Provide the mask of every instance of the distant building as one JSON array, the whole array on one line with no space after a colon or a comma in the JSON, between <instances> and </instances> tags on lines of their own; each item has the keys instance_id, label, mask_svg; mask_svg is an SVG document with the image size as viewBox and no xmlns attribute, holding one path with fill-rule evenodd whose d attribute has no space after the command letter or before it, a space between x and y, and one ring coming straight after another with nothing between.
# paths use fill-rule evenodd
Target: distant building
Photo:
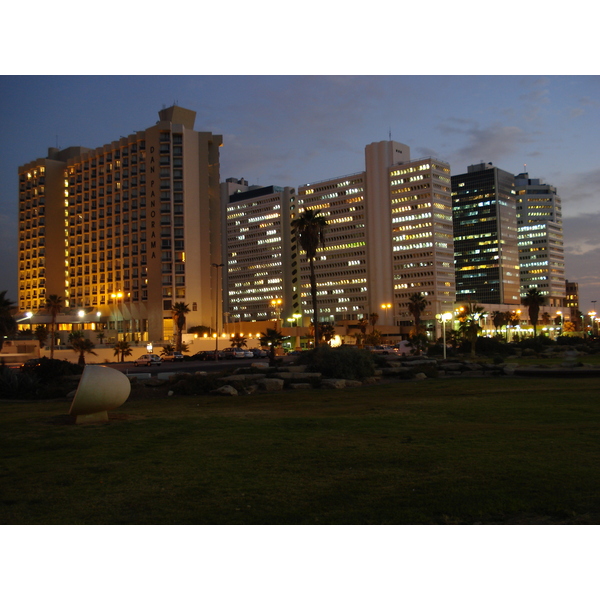
<instances>
[{"instance_id":1,"label":"distant building","mask_svg":"<svg viewBox=\"0 0 600 600\"><path fill-rule=\"evenodd\" d=\"M515 187L517 202L517 224L518 224L521 295L525 296L530 288L537 288L547 299L547 307L564 307L566 293L565 288L565 267L561 201L554 186L542 183L540 179L530 179L528 173L521 173L515 177Z\"/></svg>"},{"instance_id":2,"label":"distant building","mask_svg":"<svg viewBox=\"0 0 600 600\"><path fill-rule=\"evenodd\" d=\"M402 325L408 333L413 320L407 308L411 294L421 292L428 298L429 304L422 318L432 324L436 314L452 308L455 299L450 169L448 163L432 158L410 159L410 147L393 141L382 141L365 146L365 171L299 186L297 204L298 214L307 209L320 210L328 221L325 247L319 253L316 265L320 321L356 320L375 312L379 314L378 326ZM309 270L304 253L295 251L291 271L300 274L301 312L311 312Z\"/></svg>"},{"instance_id":3,"label":"distant building","mask_svg":"<svg viewBox=\"0 0 600 600\"><path fill-rule=\"evenodd\" d=\"M488 304L520 304L520 287L518 242L514 175L495 167L490 162L469 166L466 173L452 176L452 194L454 237L454 249L457 303L470 301Z\"/></svg>"},{"instance_id":4,"label":"distant building","mask_svg":"<svg viewBox=\"0 0 600 600\"><path fill-rule=\"evenodd\" d=\"M19 168L19 310L36 312L44 308L46 295L55 294L64 297L65 310L74 313L84 310L83 326L90 328L106 327L108 338L145 341L169 340L173 333L172 306L176 301L188 304L187 326L197 325L216 326L214 304L219 272L210 265L221 263L221 212L219 193L219 149L223 137L211 133L194 131L195 112L176 106L160 110L156 125L95 149L74 147L63 150L50 148L47 158L37 159Z\"/></svg>"},{"instance_id":5,"label":"distant building","mask_svg":"<svg viewBox=\"0 0 600 600\"><path fill-rule=\"evenodd\" d=\"M299 287L291 272L291 233L290 226L291 214L295 207L295 189L288 187L266 186L249 186L247 181L230 178L220 185L223 206L225 251L227 267L224 273L224 301L226 322L249 321L282 320L299 310L299 302L294 307L293 290Z\"/></svg>"},{"instance_id":6,"label":"distant building","mask_svg":"<svg viewBox=\"0 0 600 600\"><path fill-rule=\"evenodd\" d=\"M566 280L566 306L571 309L571 314L574 318L580 310L579 306L579 302L578 283Z\"/></svg>"}]
</instances>

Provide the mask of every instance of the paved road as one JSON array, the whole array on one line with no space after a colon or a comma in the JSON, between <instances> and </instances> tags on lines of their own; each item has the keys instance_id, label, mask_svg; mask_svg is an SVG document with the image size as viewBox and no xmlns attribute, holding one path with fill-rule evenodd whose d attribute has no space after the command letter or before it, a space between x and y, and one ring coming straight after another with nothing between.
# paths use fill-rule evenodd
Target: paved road
<instances>
[{"instance_id":1,"label":"paved road","mask_svg":"<svg viewBox=\"0 0 600 600\"><path fill-rule=\"evenodd\" d=\"M188 372L193 373L197 371L215 372L240 367L246 367L255 362L268 362L268 358L251 358L246 359L241 359L210 361L202 361L162 362L160 366L142 366L136 367L133 362L117 363L109 363L105 365L129 374L142 373L146 373L157 374L161 372Z\"/></svg>"}]
</instances>

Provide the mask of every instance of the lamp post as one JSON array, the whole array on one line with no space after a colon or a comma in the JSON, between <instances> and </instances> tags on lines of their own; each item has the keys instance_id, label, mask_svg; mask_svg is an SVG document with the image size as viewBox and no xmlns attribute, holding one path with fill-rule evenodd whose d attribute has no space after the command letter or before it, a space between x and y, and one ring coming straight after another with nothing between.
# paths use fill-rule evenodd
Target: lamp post
<instances>
[{"instance_id":1,"label":"lamp post","mask_svg":"<svg viewBox=\"0 0 600 600\"><path fill-rule=\"evenodd\" d=\"M218 303L219 289L219 268L221 268L225 265L222 263L218 264L213 262L211 266L216 268L215 293L215 330L216 334L215 339L215 360L218 361L218 342L219 338L218 317L219 301Z\"/></svg>"},{"instance_id":2,"label":"lamp post","mask_svg":"<svg viewBox=\"0 0 600 600\"><path fill-rule=\"evenodd\" d=\"M589 317L590 315L590 322L591 332L592 338L595 334L594 333L594 328L596 312L594 311L590 311L588 314Z\"/></svg>"},{"instance_id":3,"label":"lamp post","mask_svg":"<svg viewBox=\"0 0 600 600\"><path fill-rule=\"evenodd\" d=\"M443 357L445 360L447 356L446 337L446 322L452 319L453 317L452 313L447 312L445 313L436 315L436 319L442 324L443 342Z\"/></svg>"},{"instance_id":4,"label":"lamp post","mask_svg":"<svg viewBox=\"0 0 600 600\"><path fill-rule=\"evenodd\" d=\"M279 298L273 298L270 303L273 308L277 311L277 319L276 323L275 330L277 330L277 326L279 322L280 318L281 310L281 306L283 302L283 300Z\"/></svg>"}]
</instances>

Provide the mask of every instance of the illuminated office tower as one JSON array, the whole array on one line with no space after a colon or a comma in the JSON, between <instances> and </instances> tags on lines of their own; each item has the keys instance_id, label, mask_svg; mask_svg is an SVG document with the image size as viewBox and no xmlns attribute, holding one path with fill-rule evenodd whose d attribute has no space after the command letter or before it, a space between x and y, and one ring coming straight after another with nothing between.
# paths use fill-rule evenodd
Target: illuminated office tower
<instances>
[{"instance_id":1,"label":"illuminated office tower","mask_svg":"<svg viewBox=\"0 0 600 600\"><path fill-rule=\"evenodd\" d=\"M402 325L409 327L412 321L408 308L410 295L420 292L427 296L429 304L423 316L423 321L435 319L435 314L452 308L455 297L454 278L450 167L438 159L426 158L411 161L409 146L392 141L370 143L365 149L365 171L301 186L298 191L298 210L319 209L328 222L325 248L319 251L316 266L320 317L321 321L332 320L357 319L375 312L379 315L378 325ZM297 263L301 274L303 311L310 311L309 269L302 252Z\"/></svg>"},{"instance_id":2,"label":"illuminated office tower","mask_svg":"<svg viewBox=\"0 0 600 600\"><path fill-rule=\"evenodd\" d=\"M540 179L530 179L528 173L521 173L515 177L518 228L521 295L526 295L530 288L537 288L547 299L547 306L554 307L563 306L566 297L564 252L561 201L554 186L542 183Z\"/></svg>"},{"instance_id":3,"label":"illuminated office tower","mask_svg":"<svg viewBox=\"0 0 600 600\"><path fill-rule=\"evenodd\" d=\"M107 327L109 338L145 341L170 340L173 334L172 304L179 301L188 305L187 325L215 325L214 290L219 288L219 272L211 264L221 264L221 229L219 187L219 149L223 137L210 133L194 131L195 112L176 106L160 110L156 125L95 149L79 148L49 149L48 157L20 167L19 309L36 311L44 307L46 294L57 294L64 298L66 311L85 311L86 323L99 313L98 322Z\"/></svg>"},{"instance_id":4,"label":"illuminated office tower","mask_svg":"<svg viewBox=\"0 0 600 600\"><path fill-rule=\"evenodd\" d=\"M291 273L291 234L289 225L295 200L295 189L288 187L266 186L248 186L247 181L230 178L221 184L226 246L227 268L224 274L224 302L227 321L262 321L274 319L280 322L294 313L293 288L297 286Z\"/></svg>"},{"instance_id":5,"label":"illuminated office tower","mask_svg":"<svg viewBox=\"0 0 600 600\"><path fill-rule=\"evenodd\" d=\"M456 298L458 302L476 302L488 304L520 304L520 288L515 186L514 175L493 166L490 162L468 166L468 173L452 176L452 193L456 287Z\"/></svg>"}]
</instances>

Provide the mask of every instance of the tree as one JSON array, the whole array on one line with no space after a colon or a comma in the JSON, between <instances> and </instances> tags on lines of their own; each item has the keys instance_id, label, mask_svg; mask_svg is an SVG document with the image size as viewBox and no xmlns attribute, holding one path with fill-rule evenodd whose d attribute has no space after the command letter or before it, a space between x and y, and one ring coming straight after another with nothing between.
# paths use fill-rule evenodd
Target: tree
<instances>
[{"instance_id":1,"label":"tree","mask_svg":"<svg viewBox=\"0 0 600 600\"><path fill-rule=\"evenodd\" d=\"M287 338L278 331L274 329L267 328L266 333L261 334L260 342L261 346L265 347L269 347L269 354L270 364L275 364L275 353L276 347L281 346L283 342Z\"/></svg>"},{"instance_id":2,"label":"tree","mask_svg":"<svg viewBox=\"0 0 600 600\"><path fill-rule=\"evenodd\" d=\"M49 333L48 328L44 325L37 325L34 332L34 336L38 341L40 350L46 343Z\"/></svg>"},{"instance_id":3,"label":"tree","mask_svg":"<svg viewBox=\"0 0 600 600\"><path fill-rule=\"evenodd\" d=\"M12 314L12 311L16 310L17 306L10 300L6 296L7 291L2 291L0 294L0 349L1 351L4 341L4 337L15 333L16 329L16 322Z\"/></svg>"},{"instance_id":4,"label":"tree","mask_svg":"<svg viewBox=\"0 0 600 600\"><path fill-rule=\"evenodd\" d=\"M70 344L74 351L79 353L78 365L85 366L85 353L97 355L93 350L94 346L93 342L84 336L84 332L81 330L75 330L70 333L68 339Z\"/></svg>"},{"instance_id":5,"label":"tree","mask_svg":"<svg viewBox=\"0 0 600 600\"><path fill-rule=\"evenodd\" d=\"M246 347L247 347L247 338L239 333L235 333L233 337L231 339L231 347L239 348L240 349Z\"/></svg>"},{"instance_id":6,"label":"tree","mask_svg":"<svg viewBox=\"0 0 600 600\"><path fill-rule=\"evenodd\" d=\"M495 328L496 335L498 335L498 329L507 324L508 320L508 313L501 311L494 311L492 314L492 322Z\"/></svg>"},{"instance_id":7,"label":"tree","mask_svg":"<svg viewBox=\"0 0 600 600\"><path fill-rule=\"evenodd\" d=\"M181 352L182 338L183 329L185 325L186 315L190 311L189 305L182 302L177 302L172 305L172 312L174 321L177 327L177 333L176 350Z\"/></svg>"},{"instance_id":8,"label":"tree","mask_svg":"<svg viewBox=\"0 0 600 600\"><path fill-rule=\"evenodd\" d=\"M162 356L166 356L172 354L173 354L176 349L172 344L165 344L162 349L160 355Z\"/></svg>"},{"instance_id":9,"label":"tree","mask_svg":"<svg viewBox=\"0 0 600 600\"><path fill-rule=\"evenodd\" d=\"M314 265L314 261L319 245L324 246L325 242L324 237L324 233L327 226L327 221L325 217L319 214L320 210L314 211L310 209L304 211L301 215L292 221L291 226L293 231L298 237L300 246L306 254L310 270L310 285L313 311L314 333L314 344L316 349L319 343L318 322L317 287Z\"/></svg>"},{"instance_id":10,"label":"tree","mask_svg":"<svg viewBox=\"0 0 600 600\"><path fill-rule=\"evenodd\" d=\"M421 316L429 302L424 294L419 292L413 294L409 297L408 308L409 311L413 317L415 327L414 332L415 336L419 334L421 327Z\"/></svg>"},{"instance_id":11,"label":"tree","mask_svg":"<svg viewBox=\"0 0 600 600\"><path fill-rule=\"evenodd\" d=\"M46 307L50 313L51 317L51 333L50 354L50 358L54 359L54 350L56 335L56 318L62 309L63 307L63 297L54 294L52 294L47 296L46 301Z\"/></svg>"},{"instance_id":12,"label":"tree","mask_svg":"<svg viewBox=\"0 0 600 600\"><path fill-rule=\"evenodd\" d=\"M481 329L479 321L487 315L485 314L484 307L469 303L464 311L462 309L457 319L461 322L460 329L464 336L470 343L471 347L470 354L474 359L476 352L476 345L478 333Z\"/></svg>"},{"instance_id":13,"label":"tree","mask_svg":"<svg viewBox=\"0 0 600 600\"><path fill-rule=\"evenodd\" d=\"M539 288L530 288L525 296L522 296L521 300L522 304L528 308L529 318L534 330L534 337L537 337L537 326L540 307L546 303L546 299L538 289Z\"/></svg>"},{"instance_id":14,"label":"tree","mask_svg":"<svg viewBox=\"0 0 600 600\"><path fill-rule=\"evenodd\" d=\"M375 330L375 326L378 321L379 317L378 313L374 312L369 315L369 323L371 324L372 328L372 332L373 334Z\"/></svg>"},{"instance_id":15,"label":"tree","mask_svg":"<svg viewBox=\"0 0 600 600\"><path fill-rule=\"evenodd\" d=\"M102 344L106 334L105 333L104 331L100 330L99 330L96 335L97 339L100 344Z\"/></svg>"},{"instance_id":16,"label":"tree","mask_svg":"<svg viewBox=\"0 0 600 600\"><path fill-rule=\"evenodd\" d=\"M329 323L322 323L319 329L321 338L325 343L329 343L336 335L335 330L335 326Z\"/></svg>"},{"instance_id":17,"label":"tree","mask_svg":"<svg viewBox=\"0 0 600 600\"><path fill-rule=\"evenodd\" d=\"M113 346L114 352L114 356L120 356L119 362L124 362L124 357L132 355L132 350L129 343L126 341L119 341Z\"/></svg>"}]
</instances>

